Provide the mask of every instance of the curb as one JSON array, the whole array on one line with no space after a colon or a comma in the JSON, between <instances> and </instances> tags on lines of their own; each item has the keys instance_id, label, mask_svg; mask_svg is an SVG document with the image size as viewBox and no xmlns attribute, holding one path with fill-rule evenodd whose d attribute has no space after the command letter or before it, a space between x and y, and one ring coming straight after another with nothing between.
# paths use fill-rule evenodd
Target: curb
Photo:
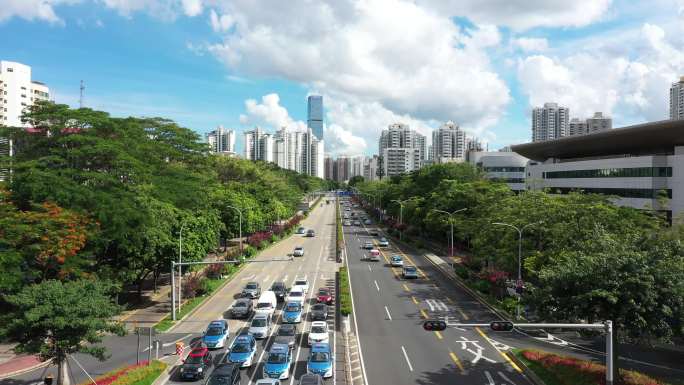
<instances>
[{"instance_id":1,"label":"curb","mask_svg":"<svg viewBox=\"0 0 684 385\"><path fill-rule=\"evenodd\" d=\"M517 355L511 352L508 356L515 364L522 368L528 380L534 385L546 385L544 381L531 369L521 360L517 356Z\"/></svg>"},{"instance_id":2,"label":"curb","mask_svg":"<svg viewBox=\"0 0 684 385\"><path fill-rule=\"evenodd\" d=\"M26 368L16 370L12 372L2 373L0 375L0 380L6 379L30 372L34 370L42 368L47 366L51 364L52 360L48 360Z\"/></svg>"}]
</instances>

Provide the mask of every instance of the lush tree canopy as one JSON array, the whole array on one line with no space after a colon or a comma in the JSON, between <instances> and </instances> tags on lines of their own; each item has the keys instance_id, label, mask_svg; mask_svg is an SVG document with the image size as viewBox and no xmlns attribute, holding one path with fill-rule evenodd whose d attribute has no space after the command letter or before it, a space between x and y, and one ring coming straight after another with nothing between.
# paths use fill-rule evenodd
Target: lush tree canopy
<instances>
[{"instance_id":1,"label":"lush tree canopy","mask_svg":"<svg viewBox=\"0 0 684 385\"><path fill-rule=\"evenodd\" d=\"M454 217L454 242L466 253L465 264L483 276L503 278L517 277L518 232L509 227L493 225L496 221L520 227L530 224L523 232L522 254L524 260L523 275L528 291L523 299L540 318L551 321L590 321L610 319L616 322L622 337L634 340L668 339L674 335L683 335L684 307L684 228L680 226L669 227L656 212L612 205L609 196L577 193L555 195L538 191L526 191L516 194L503 183L484 179L478 170L467 164L442 164L426 167L413 173L376 182L361 182L356 184L357 190L376 197L389 217L388 224L409 234L448 245L449 216L434 210L452 211L468 208ZM392 200L411 199L403 208L403 227L398 225L399 205Z\"/></svg>"},{"instance_id":2,"label":"lush tree canopy","mask_svg":"<svg viewBox=\"0 0 684 385\"><path fill-rule=\"evenodd\" d=\"M12 137L16 150L14 158L0 158L0 168L12 168L12 174L0 197L2 232L0 238L0 265L10 271L0 281L3 294L16 292L24 285L52 278L67 280L85 273L124 284L140 283L147 278L168 271L171 261L178 258L178 240L182 228L184 261L199 261L219 246L219 237L236 237L238 233L238 212L228 206L240 208L243 216L243 235L265 229L278 219L286 219L293 215L304 193L324 187L325 181L279 168L275 165L211 155L197 133L163 118L114 118L104 112L39 101L22 117L32 129L0 127L0 136ZM25 273L17 266L31 267Z\"/></svg>"}]
</instances>

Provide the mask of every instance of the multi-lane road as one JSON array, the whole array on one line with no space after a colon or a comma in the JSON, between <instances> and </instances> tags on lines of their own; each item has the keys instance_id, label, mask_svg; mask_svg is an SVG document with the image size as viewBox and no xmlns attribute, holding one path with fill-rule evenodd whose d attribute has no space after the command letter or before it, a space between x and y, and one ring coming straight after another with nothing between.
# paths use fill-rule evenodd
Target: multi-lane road
<instances>
[{"instance_id":1,"label":"multi-lane road","mask_svg":"<svg viewBox=\"0 0 684 385\"><path fill-rule=\"evenodd\" d=\"M422 322L428 318L448 316L455 321L466 321L480 316L481 309L470 306L472 301L459 295L439 276L422 256L412 255L393 244L385 248L377 246L378 237L370 236L366 226L345 226L344 231L349 272L353 294L354 310L360 354L363 358L361 370L368 384L378 385L413 384L453 384L457 383L522 385L529 383L515 364L511 362L503 345L492 339L487 330L477 329L459 330L452 328L439 332L427 332L422 329ZM392 255L400 255L405 263L418 266L419 279L404 280L401 276L401 268L390 268L389 259ZM381 254L380 262L368 262L364 257L369 251L362 248L367 241L374 242Z\"/></svg>"}]
</instances>

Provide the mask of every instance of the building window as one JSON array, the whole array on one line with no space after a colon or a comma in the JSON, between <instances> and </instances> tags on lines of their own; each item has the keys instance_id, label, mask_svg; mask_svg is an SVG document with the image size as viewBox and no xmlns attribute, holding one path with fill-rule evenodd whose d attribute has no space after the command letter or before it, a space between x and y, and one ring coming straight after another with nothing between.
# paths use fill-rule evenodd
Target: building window
<instances>
[{"instance_id":1,"label":"building window","mask_svg":"<svg viewBox=\"0 0 684 385\"><path fill-rule=\"evenodd\" d=\"M13 72L13 68L7 68L7 72Z\"/></svg>"},{"instance_id":2,"label":"building window","mask_svg":"<svg viewBox=\"0 0 684 385\"><path fill-rule=\"evenodd\" d=\"M543 179L555 179L578 178L613 178L628 177L632 178L641 177L672 177L672 167L641 167L639 168L613 168L599 169L579 170L557 171L543 172Z\"/></svg>"},{"instance_id":3,"label":"building window","mask_svg":"<svg viewBox=\"0 0 684 385\"><path fill-rule=\"evenodd\" d=\"M558 194L567 194L571 192L580 192L590 194L597 194L617 196L623 198L641 198L645 199L672 198L672 189L639 189L617 188L578 188L556 187L551 187L550 192Z\"/></svg>"},{"instance_id":4,"label":"building window","mask_svg":"<svg viewBox=\"0 0 684 385\"><path fill-rule=\"evenodd\" d=\"M484 171L487 172L525 172L525 167L484 167Z\"/></svg>"}]
</instances>

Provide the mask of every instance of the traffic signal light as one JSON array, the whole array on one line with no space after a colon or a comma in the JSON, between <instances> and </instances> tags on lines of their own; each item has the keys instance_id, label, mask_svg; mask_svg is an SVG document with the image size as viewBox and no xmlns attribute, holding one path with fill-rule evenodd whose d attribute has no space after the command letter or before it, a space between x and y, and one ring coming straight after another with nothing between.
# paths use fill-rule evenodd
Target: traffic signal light
<instances>
[{"instance_id":1,"label":"traffic signal light","mask_svg":"<svg viewBox=\"0 0 684 385\"><path fill-rule=\"evenodd\" d=\"M490 323L490 326L491 330L496 331L512 331L514 327L513 323L509 321L494 321Z\"/></svg>"},{"instance_id":2,"label":"traffic signal light","mask_svg":"<svg viewBox=\"0 0 684 385\"><path fill-rule=\"evenodd\" d=\"M445 321L439 320L428 320L424 321L423 326L424 330L429 331L441 331L446 329L447 325Z\"/></svg>"}]
</instances>

